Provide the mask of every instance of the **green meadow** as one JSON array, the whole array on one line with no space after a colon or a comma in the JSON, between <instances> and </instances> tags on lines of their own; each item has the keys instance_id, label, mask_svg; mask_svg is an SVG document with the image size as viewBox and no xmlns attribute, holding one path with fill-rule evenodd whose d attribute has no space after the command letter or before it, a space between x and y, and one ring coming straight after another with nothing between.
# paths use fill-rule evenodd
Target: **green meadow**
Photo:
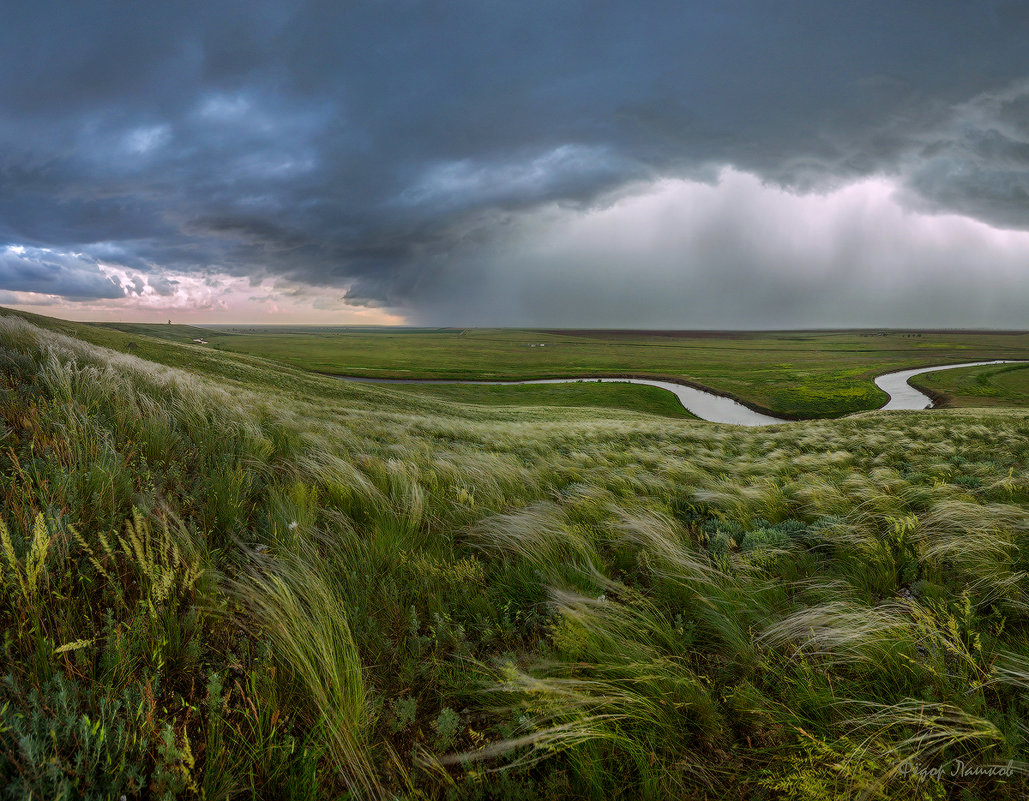
<instances>
[{"instance_id":1,"label":"green meadow","mask_svg":"<svg viewBox=\"0 0 1029 801\"><path fill-rule=\"evenodd\" d=\"M945 406L980 407L985 406L1029 406L1029 364L999 364L953 370L918 376L912 381L916 386L930 390L938 395L940 403Z\"/></svg>"},{"instance_id":2,"label":"green meadow","mask_svg":"<svg viewBox=\"0 0 1029 801\"><path fill-rule=\"evenodd\" d=\"M588 383L537 387L398 386L346 383L316 372L513 378L627 371L689 378L782 413L838 414L881 404L870 378L884 369L1026 355L1026 335L808 333L689 338L526 332L210 332L208 347L191 344L197 328L87 325L0 310L0 795L6 798L375 799L1022 799L1029 791L1029 412L1019 407L1026 370L955 371L922 378L963 399L979 386L1000 387L991 407L861 414L748 429L690 419L648 388Z\"/></svg>"},{"instance_id":3,"label":"green meadow","mask_svg":"<svg viewBox=\"0 0 1029 801\"><path fill-rule=\"evenodd\" d=\"M669 417L692 417L673 394L663 389L640 385L591 382L585 379L580 382L565 384L501 386L466 385L394 385L396 390L414 395L451 400L455 402L492 406L516 405L523 406L567 407L632 410Z\"/></svg>"},{"instance_id":4,"label":"green meadow","mask_svg":"<svg viewBox=\"0 0 1029 801\"><path fill-rule=\"evenodd\" d=\"M725 333L527 331L478 329L425 330L246 327L222 327L199 334L190 326L126 325L117 327L129 333L149 334L184 342L203 335L213 348L264 357L306 370L334 374L376 377L468 379L472 378L501 379L566 377L625 374L683 379L740 399L757 409L786 417L829 417L878 408L887 400L871 380L881 372L939 364L1006 358L1024 358L1029 352L1029 334L986 332L891 332L869 331Z\"/></svg>"}]
</instances>

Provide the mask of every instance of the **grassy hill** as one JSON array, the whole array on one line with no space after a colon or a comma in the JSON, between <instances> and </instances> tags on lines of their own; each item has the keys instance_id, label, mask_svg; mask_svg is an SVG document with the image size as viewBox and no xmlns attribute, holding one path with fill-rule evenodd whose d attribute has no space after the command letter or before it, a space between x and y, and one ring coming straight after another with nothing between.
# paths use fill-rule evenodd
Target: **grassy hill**
<instances>
[{"instance_id":1,"label":"grassy hill","mask_svg":"<svg viewBox=\"0 0 1029 801\"><path fill-rule=\"evenodd\" d=\"M209 339L215 332L211 329L197 326L166 323L168 324L118 323L97 323L92 325L112 329L127 334L150 337L184 343L190 343L197 339ZM218 336L225 337L226 335L219 332Z\"/></svg>"},{"instance_id":2,"label":"grassy hill","mask_svg":"<svg viewBox=\"0 0 1029 801\"><path fill-rule=\"evenodd\" d=\"M1004 408L888 413L743 429L616 408L490 405L449 394L345 383L258 357L129 332L0 311L0 610L4 623L0 692L0 790L6 797L359 798L837 798L1023 798L1029 697L1029 412Z\"/></svg>"}]
</instances>

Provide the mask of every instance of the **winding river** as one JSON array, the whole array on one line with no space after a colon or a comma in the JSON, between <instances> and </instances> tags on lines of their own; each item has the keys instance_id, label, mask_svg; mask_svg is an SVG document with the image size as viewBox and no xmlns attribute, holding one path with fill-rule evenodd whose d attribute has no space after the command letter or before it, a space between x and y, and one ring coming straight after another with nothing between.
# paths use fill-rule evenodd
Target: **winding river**
<instances>
[{"instance_id":1,"label":"winding river","mask_svg":"<svg viewBox=\"0 0 1029 801\"><path fill-rule=\"evenodd\" d=\"M909 384L909 379L918 375L944 370L994 364L1019 363L1023 360L993 360L931 367L899 371L880 375L875 380L875 385L888 394L891 399L880 409L887 410L918 410L932 408L933 400L927 395Z\"/></svg>"},{"instance_id":2,"label":"winding river","mask_svg":"<svg viewBox=\"0 0 1029 801\"><path fill-rule=\"evenodd\" d=\"M340 380L364 383L399 384L444 384L511 385L589 382L630 383L657 387L673 393L687 410L699 418L712 422L746 426L762 426L790 421L758 412L731 398L686 385L653 379L612 377L608 378L566 378L505 381L426 379L376 378L348 376L334 376ZM933 401L929 396L911 386L908 381L912 376L943 370L994 364L1014 363L1022 360L993 360L939 366L886 373L875 378L875 384L890 396L889 401L880 408L884 410L915 410L931 408Z\"/></svg>"}]
</instances>

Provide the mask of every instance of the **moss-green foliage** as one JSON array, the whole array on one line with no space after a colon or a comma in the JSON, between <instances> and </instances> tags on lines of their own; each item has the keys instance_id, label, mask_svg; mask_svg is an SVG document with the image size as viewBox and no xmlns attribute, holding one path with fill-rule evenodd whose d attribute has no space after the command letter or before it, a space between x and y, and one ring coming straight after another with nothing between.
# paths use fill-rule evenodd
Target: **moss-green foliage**
<instances>
[{"instance_id":1,"label":"moss-green foliage","mask_svg":"<svg viewBox=\"0 0 1029 801\"><path fill-rule=\"evenodd\" d=\"M1003 364L944 371L917 376L913 383L939 394L948 406L978 407L987 406L1029 406L1029 364Z\"/></svg>"},{"instance_id":2,"label":"moss-green foliage","mask_svg":"<svg viewBox=\"0 0 1029 801\"><path fill-rule=\"evenodd\" d=\"M132 351L137 333L0 315L0 797L126 798L643 798L1024 798L1029 675L1029 415L1013 410L886 413L749 430L617 410L472 405L380 386L347 385L250 358L152 338ZM1011 775L959 772L957 759L969 767L1013 764Z\"/></svg>"},{"instance_id":3,"label":"moss-green foliage","mask_svg":"<svg viewBox=\"0 0 1029 801\"><path fill-rule=\"evenodd\" d=\"M466 385L396 385L396 390L437 398L443 398L457 402L496 406L506 405L570 407L631 410L671 417L692 417L673 394L656 387L623 383L606 383L584 380L578 382L563 384L501 386Z\"/></svg>"}]
</instances>

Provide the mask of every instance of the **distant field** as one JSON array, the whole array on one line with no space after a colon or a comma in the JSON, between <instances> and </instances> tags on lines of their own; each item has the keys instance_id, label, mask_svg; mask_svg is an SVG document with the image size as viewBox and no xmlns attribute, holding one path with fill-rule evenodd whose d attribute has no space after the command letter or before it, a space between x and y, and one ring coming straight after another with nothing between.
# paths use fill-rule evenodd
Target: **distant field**
<instances>
[{"instance_id":1,"label":"distant field","mask_svg":"<svg viewBox=\"0 0 1029 801\"><path fill-rule=\"evenodd\" d=\"M943 405L965 407L1002 406L1029 406L1029 364L1011 364L968 368L918 376L912 383L943 395Z\"/></svg>"},{"instance_id":2,"label":"distant field","mask_svg":"<svg viewBox=\"0 0 1029 801\"><path fill-rule=\"evenodd\" d=\"M266 357L303 369L333 374L413 378L532 378L626 374L677 377L735 396L757 408L785 416L827 417L879 407L887 398L872 383L873 376L889 370L991 358L1029 358L1029 334L984 332L893 332L845 331L823 332L571 332L485 329L443 330L238 327L207 330L202 334L214 348ZM119 330L185 342L202 330L184 326L117 325ZM463 397L483 396L486 403L497 402L505 393L465 388ZM515 403L533 393L506 395Z\"/></svg>"},{"instance_id":3,"label":"distant field","mask_svg":"<svg viewBox=\"0 0 1029 801\"><path fill-rule=\"evenodd\" d=\"M88 323L87 325L102 329L112 329L128 334L153 337L175 342L188 343L196 339L204 339L208 340L212 332L210 329L190 325L168 324L102 323Z\"/></svg>"},{"instance_id":4,"label":"distant field","mask_svg":"<svg viewBox=\"0 0 1029 801\"><path fill-rule=\"evenodd\" d=\"M670 417L693 417L672 394L664 389L642 385L586 382L578 383L538 385L497 386L469 385L397 385L396 391L466 403L502 406L508 405L570 407L631 410Z\"/></svg>"}]
</instances>

